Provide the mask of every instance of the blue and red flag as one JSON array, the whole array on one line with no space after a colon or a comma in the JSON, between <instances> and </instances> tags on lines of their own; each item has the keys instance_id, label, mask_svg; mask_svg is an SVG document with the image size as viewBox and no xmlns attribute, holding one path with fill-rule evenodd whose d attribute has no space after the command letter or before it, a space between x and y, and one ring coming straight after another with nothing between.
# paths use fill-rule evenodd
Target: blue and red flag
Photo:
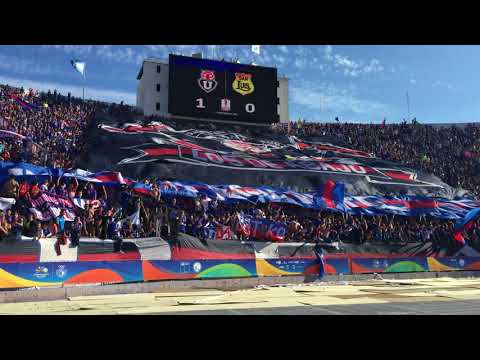
<instances>
[{"instance_id":1,"label":"blue and red flag","mask_svg":"<svg viewBox=\"0 0 480 360\"><path fill-rule=\"evenodd\" d=\"M32 110L38 107L29 103L25 101L14 95L10 95L11 100L12 99L18 104L25 110Z\"/></svg>"},{"instance_id":2,"label":"blue and red flag","mask_svg":"<svg viewBox=\"0 0 480 360\"><path fill-rule=\"evenodd\" d=\"M125 178L118 172L108 171L104 171L102 172L95 173L90 176L90 177L106 185L133 185L133 181L127 178Z\"/></svg>"},{"instance_id":3,"label":"blue and red flag","mask_svg":"<svg viewBox=\"0 0 480 360\"><path fill-rule=\"evenodd\" d=\"M246 215L241 215L239 218L239 223L237 229L236 228L237 233L248 237L275 242L283 242L287 231L287 226L283 223L271 220L265 219L256 219L250 216Z\"/></svg>"},{"instance_id":4,"label":"blue and red flag","mask_svg":"<svg viewBox=\"0 0 480 360\"><path fill-rule=\"evenodd\" d=\"M324 184L315 192L313 197L314 203L317 207L323 208L332 209L344 210L344 199L345 187L343 183L339 183L329 180Z\"/></svg>"},{"instance_id":5,"label":"blue and red flag","mask_svg":"<svg viewBox=\"0 0 480 360\"><path fill-rule=\"evenodd\" d=\"M137 182L133 184L132 188L133 192L144 195L152 195L151 190L152 192L152 185L139 182Z\"/></svg>"},{"instance_id":6,"label":"blue and red flag","mask_svg":"<svg viewBox=\"0 0 480 360\"><path fill-rule=\"evenodd\" d=\"M480 208L477 208L470 211L462 218L456 221L455 225L454 226L454 239L460 243L465 244L465 239L463 235L464 230L469 230L480 216Z\"/></svg>"}]
</instances>

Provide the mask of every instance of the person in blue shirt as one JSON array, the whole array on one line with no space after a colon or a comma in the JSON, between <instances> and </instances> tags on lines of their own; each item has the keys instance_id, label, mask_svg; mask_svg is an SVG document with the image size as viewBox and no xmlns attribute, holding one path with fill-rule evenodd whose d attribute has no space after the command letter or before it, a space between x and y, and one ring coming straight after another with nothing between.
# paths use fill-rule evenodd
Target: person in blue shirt
<instances>
[{"instance_id":1,"label":"person in blue shirt","mask_svg":"<svg viewBox=\"0 0 480 360\"><path fill-rule=\"evenodd\" d=\"M125 218L128 210L128 206L131 198L132 197L129 191L127 186L123 185L122 186L122 190L120 194L120 197L119 202L121 206L122 210L122 216Z\"/></svg>"},{"instance_id":2,"label":"person in blue shirt","mask_svg":"<svg viewBox=\"0 0 480 360\"><path fill-rule=\"evenodd\" d=\"M71 234L71 239L72 247L77 247L79 244L79 240L81 232L82 226L83 225L81 221L80 217L77 216L74 223L73 223L70 234Z\"/></svg>"},{"instance_id":3,"label":"person in blue shirt","mask_svg":"<svg viewBox=\"0 0 480 360\"><path fill-rule=\"evenodd\" d=\"M179 227L179 232L184 233L186 232L187 222L187 218L184 211L182 211L180 212Z\"/></svg>"},{"instance_id":4,"label":"person in blue shirt","mask_svg":"<svg viewBox=\"0 0 480 360\"><path fill-rule=\"evenodd\" d=\"M319 270L318 277L320 280L324 278L325 272L325 264L324 259L323 250L319 241L318 240L315 244L314 251L315 256L317 260L317 262L319 266Z\"/></svg>"},{"instance_id":5,"label":"person in blue shirt","mask_svg":"<svg viewBox=\"0 0 480 360\"><path fill-rule=\"evenodd\" d=\"M56 220L58 227L59 231L59 235L60 235L64 234L65 228L65 220L64 211L63 208L60 212L60 214L57 218Z\"/></svg>"},{"instance_id":6,"label":"person in blue shirt","mask_svg":"<svg viewBox=\"0 0 480 360\"><path fill-rule=\"evenodd\" d=\"M112 216L108 224L107 231L107 236L114 241L114 252L116 253L125 254L122 250L122 246L123 240L120 235L121 235L121 231L122 227L121 221L116 219Z\"/></svg>"}]
</instances>

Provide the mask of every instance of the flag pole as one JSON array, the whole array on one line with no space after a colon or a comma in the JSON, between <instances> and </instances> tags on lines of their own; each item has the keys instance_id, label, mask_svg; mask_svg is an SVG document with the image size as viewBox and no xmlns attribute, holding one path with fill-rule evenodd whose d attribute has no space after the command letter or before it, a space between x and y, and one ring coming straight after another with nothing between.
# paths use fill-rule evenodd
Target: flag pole
<instances>
[{"instance_id":1,"label":"flag pole","mask_svg":"<svg viewBox=\"0 0 480 360\"><path fill-rule=\"evenodd\" d=\"M407 102L407 106L408 116L408 120L406 121L410 121L410 106L409 97L408 90L406 94Z\"/></svg>"},{"instance_id":2,"label":"flag pole","mask_svg":"<svg viewBox=\"0 0 480 360\"><path fill-rule=\"evenodd\" d=\"M83 83L82 92L83 102L85 102L85 98L84 93L86 80L85 71L87 69L84 69L84 77L83 75L84 79Z\"/></svg>"}]
</instances>

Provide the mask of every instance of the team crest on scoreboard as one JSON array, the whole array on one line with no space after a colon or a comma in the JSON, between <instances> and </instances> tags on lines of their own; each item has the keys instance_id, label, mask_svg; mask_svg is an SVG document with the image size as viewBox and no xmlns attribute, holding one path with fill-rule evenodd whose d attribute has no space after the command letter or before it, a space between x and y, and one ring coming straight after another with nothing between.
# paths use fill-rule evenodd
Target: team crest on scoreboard
<instances>
[{"instance_id":1,"label":"team crest on scoreboard","mask_svg":"<svg viewBox=\"0 0 480 360\"><path fill-rule=\"evenodd\" d=\"M234 91L235 91L242 95L246 95L250 94L255 90L254 85L252 79L252 74L240 73L235 73L235 79L232 85Z\"/></svg>"},{"instance_id":2,"label":"team crest on scoreboard","mask_svg":"<svg viewBox=\"0 0 480 360\"><path fill-rule=\"evenodd\" d=\"M211 70L201 70L200 77L198 80L198 83L201 89L208 93L212 92L217 86L217 82L215 79L215 72Z\"/></svg>"}]
</instances>

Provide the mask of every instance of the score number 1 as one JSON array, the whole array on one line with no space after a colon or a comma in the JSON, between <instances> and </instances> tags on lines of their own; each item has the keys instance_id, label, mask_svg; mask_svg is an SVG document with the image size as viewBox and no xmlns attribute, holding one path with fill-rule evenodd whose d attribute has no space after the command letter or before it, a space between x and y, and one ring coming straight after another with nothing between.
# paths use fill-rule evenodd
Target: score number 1
<instances>
[{"instance_id":1,"label":"score number 1","mask_svg":"<svg viewBox=\"0 0 480 360\"><path fill-rule=\"evenodd\" d=\"M196 108L203 109L205 109L204 101L203 98L197 98L196 101L197 103Z\"/></svg>"},{"instance_id":2,"label":"score number 1","mask_svg":"<svg viewBox=\"0 0 480 360\"><path fill-rule=\"evenodd\" d=\"M198 98L194 101L196 101L196 108L199 109L205 109L206 107L204 103L204 99L202 98ZM254 113L255 111L255 105L252 103L247 103L245 106L245 111L248 113ZM225 106L226 105L222 103L225 99L224 98L221 102L221 107Z\"/></svg>"}]
</instances>

